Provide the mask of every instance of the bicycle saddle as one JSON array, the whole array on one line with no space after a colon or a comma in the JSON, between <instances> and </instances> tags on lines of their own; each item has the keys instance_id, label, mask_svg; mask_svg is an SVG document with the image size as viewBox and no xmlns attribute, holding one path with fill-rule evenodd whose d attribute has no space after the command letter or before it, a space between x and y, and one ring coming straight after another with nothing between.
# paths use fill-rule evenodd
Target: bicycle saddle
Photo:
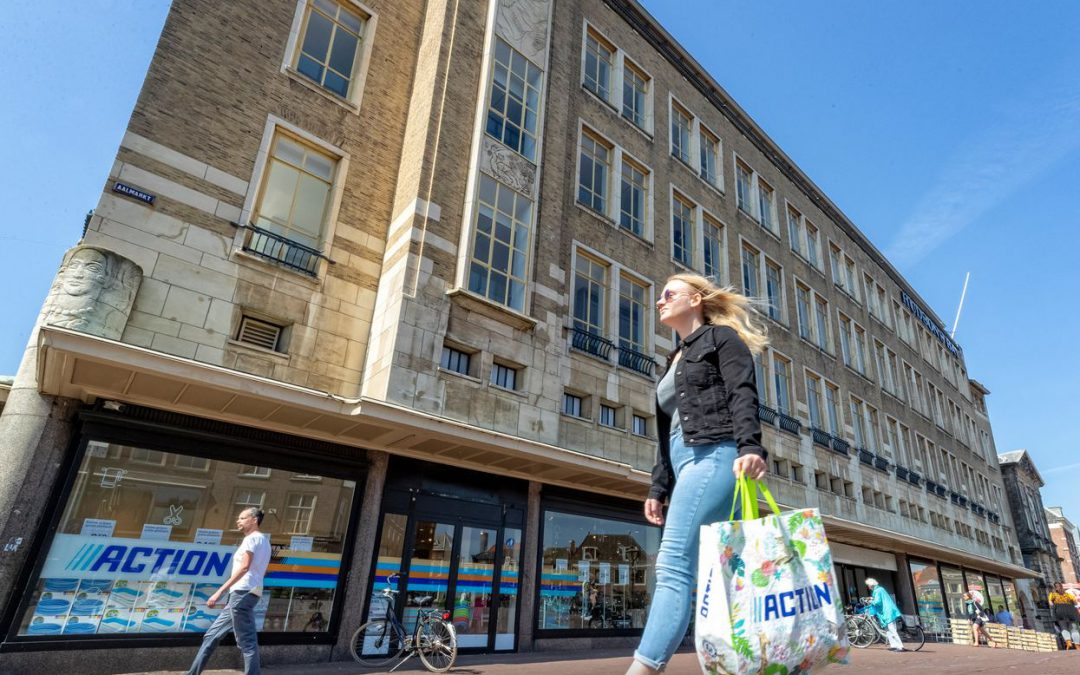
<instances>
[{"instance_id":1,"label":"bicycle saddle","mask_svg":"<svg viewBox=\"0 0 1080 675\"><path fill-rule=\"evenodd\" d=\"M424 596L416 600L417 607L423 607L432 605L434 599L433 596L427 595L429 596Z\"/></svg>"}]
</instances>

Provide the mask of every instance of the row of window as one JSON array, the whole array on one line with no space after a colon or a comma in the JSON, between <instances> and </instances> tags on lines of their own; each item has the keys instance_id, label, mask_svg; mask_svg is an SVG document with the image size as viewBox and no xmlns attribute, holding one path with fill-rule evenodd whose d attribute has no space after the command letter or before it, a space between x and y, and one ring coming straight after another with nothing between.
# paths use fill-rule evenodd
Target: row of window
<instances>
[{"instance_id":1,"label":"row of window","mask_svg":"<svg viewBox=\"0 0 1080 675\"><path fill-rule=\"evenodd\" d=\"M623 430L628 428L632 434L644 437L648 436L649 416L608 401L601 401L596 404L595 418L598 425L609 428ZM563 394L562 414L582 420L593 420L593 396L580 392L568 391ZM627 413L630 419L626 420Z\"/></svg>"}]
</instances>

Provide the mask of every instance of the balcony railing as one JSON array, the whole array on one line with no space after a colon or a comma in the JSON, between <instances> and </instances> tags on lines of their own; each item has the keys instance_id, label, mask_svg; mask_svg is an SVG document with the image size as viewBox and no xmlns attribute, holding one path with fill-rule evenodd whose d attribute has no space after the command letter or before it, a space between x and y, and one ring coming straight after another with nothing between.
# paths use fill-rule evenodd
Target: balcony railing
<instances>
[{"instance_id":1,"label":"balcony railing","mask_svg":"<svg viewBox=\"0 0 1080 675\"><path fill-rule=\"evenodd\" d=\"M879 470L883 471L888 472L889 467L889 463L887 459L879 455L874 457L874 467Z\"/></svg>"},{"instance_id":2,"label":"balcony railing","mask_svg":"<svg viewBox=\"0 0 1080 675\"><path fill-rule=\"evenodd\" d=\"M897 465L895 468L897 478L903 480L907 480L909 475L909 470L902 466Z\"/></svg>"},{"instance_id":3,"label":"balcony railing","mask_svg":"<svg viewBox=\"0 0 1080 675\"><path fill-rule=\"evenodd\" d=\"M652 378L656 363L651 357L627 347L620 346L618 349L618 359L619 365Z\"/></svg>"},{"instance_id":4,"label":"balcony railing","mask_svg":"<svg viewBox=\"0 0 1080 675\"><path fill-rule=\"evenodd\" d=\"M831 446L833 450L841 454L849 455L850 444L844 440L834 436L831 440Z\"/></svg>"},{"instance_id":5,"label":"balcony railing","mask_svg":"<svg viewBox=\"0 0 1080 675\"><path fill-rule=\"evenodd\" d=\"M233 222L233 226L249 231L244 239L243 250L308 276L317 277L319 259L325 259L330 263L334 263L319 250L299 243L260 227L251 224L245 225Z\"/></svg>"},{"instance_id":6,"label":"balcony railing","mask_svg":"<svg viewBox=\"0 0 1080 675\"><path fill-rule=\"evenodd\" d=\"M778 413L778 423L781 430L796 436L800 435L801 427L801 422L797 419L783 413Z\"/></svg>"},{"instance_id":7,"label":"balcony railing","mask_svg":"<svg viewBox=\"0 0 1080 675\"><path fill-rule=\"evenodd\" d=\"M757 415L759 420L768 424L773 425L779 412L763 404L759 403Z\"/></svg>"},{"instance_id":8,"label":"balcony railing","mask_svg":"<svg viewBox=\"0 0 1080 675\"><path fill-rule=\"evenodd\" d=\"M917 472L913 471L908 471L908 481L913 485L918 486L920 485L921 477Z\"/></svg>"},{"instance_id":9,"label":"balcony railing","mask_svg":"<svg viewBox=\"0 0 1080 675\"><path fill-rule=\"evenodd\" d=\"M868 450L859 446L857 449L860 463L868 465L873 465L874 454Z\"/></svg>"},{"instance_id":10,"label":"balcony railing","mask_svg":"<svg viewBox=\"0 0 1080 675\"><path fill-rule=\"evenodd\" d=\"M830 447L831 445L832 436L828 433L815 427L811 427L811 434L813 442L824 447Z\"/></svg>"},{"instance_id":11,"label":"balcony railing","mask_svg":"<svg viewBox=\"0 0 1080 675\"><path fill-rule=\"evenodd\" d=\"M614 343L609 340L589 331L575 327L571 327L571 343L572 347L579 350L598 357L606 361L610 361L610 353L614 347Z\"/></svg>"},{"instance_id":12,"label":"balcony railing","mask_svg":"<svg viewBox=\"0 0 1080 675\"><path fill-rule=\"evenodd\" d=\"M935 489L935 492L937 496L942 498L946 498L948 492L945 486L938 484Z\"/></svg>"}]
</instances>

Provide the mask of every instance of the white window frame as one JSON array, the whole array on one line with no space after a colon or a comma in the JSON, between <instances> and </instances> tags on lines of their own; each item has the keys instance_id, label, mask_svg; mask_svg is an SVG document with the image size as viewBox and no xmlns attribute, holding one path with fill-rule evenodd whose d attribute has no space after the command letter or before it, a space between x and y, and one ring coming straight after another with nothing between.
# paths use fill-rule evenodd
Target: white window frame
<instances>
[{"instance_id":1,"label":"white window frame","mask_svg":"<svg viewBox=\"0 0 1080 675\"><path fill-rule=\"evenodd\" d=\"M760 225L764 230L780 241L782 227L778 215L778 192L772 181L765 180L751 164L742 158L737 153L733 153L733 163L736 173L736 182L738 168L740 164L750 172L749 201L750 210L748 211L738 204L738 197L736 197L736 210L742 212ZM761 205L761 186L763 182L771 189L772 197L769 204L771 221L775 228L769 228L766 224L762 214Z\"/></svg>"},{"instance_id":2,"label":"white window frame","mask_svg":"<svg viewBox=\"0 0 1080 675\"><path fill-rule=\"evenodd\" d=\"M624 276L636 281L646 289L646 306L657 294L656 286L652 280L578 240L573 240L570 267L570 305L567 314L567 326L572 327L574 323L573 290L573 277L579 257L583 255L607 266L606 290L604 304L601 310L605 323L603 337L612 341L617 349L619 345L618 318L621 280ZM646 324L643 328L644 343L642 354L655 355L655 325L654 312L645 312L644 319Z\"/></svg>"},{"instance_id":3,"label":"white window frame","mask_svg":"<svg viewBox=\"0 0 1080 675\"><path fill-rule=\"evenodd\" d=\"M628 151L579 117L577 141L575 148L575 159L573 204L583 211L601 219L628 235L650 242L654 242L655 184L655 172L652 167ZM601 142L609 149L610 157L604 211L599 211L581 202L578 198L580 183L582 137L586 134ZM623 164L625 160L646 171L646 200L643 227L643 231L640 236L621 226L621 212ZM534 202L534 222L535 218L535 200Z\"/></svg>"},{"instance_id":4,"label":"white window frame","mask_svg":"<svg viewBox=\"0 0 1080 675\"><path fill-rule=\"evenodd\" d=\"M579 82L581 89L589 95L605 104L608 109L632 127L651 139L654 134L654 101L655 79L637 60L630 58L622 48L594 23L586 19L582 23ZM612 60L608 95L605 97L587 86L585 78L586 70L587 39L590 33L612 50ZM645 77L647 88L644 104L643 125L638 125L635 121L623 114L623 90L626 72L629 67Z\"/></svg>"}]
</instances>

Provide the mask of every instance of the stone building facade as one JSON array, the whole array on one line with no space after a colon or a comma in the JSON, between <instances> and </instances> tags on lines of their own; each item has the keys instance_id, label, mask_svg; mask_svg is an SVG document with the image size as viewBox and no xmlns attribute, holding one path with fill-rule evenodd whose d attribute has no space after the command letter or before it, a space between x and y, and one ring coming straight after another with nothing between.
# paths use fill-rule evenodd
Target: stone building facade
<instances>
[{"instance_id":1,"label":"stone building facade","mask_svg":"<svg viewBox=\"0 0 1080 675\"><path fill-rule=\"evenodd\" d=\"M1074 585L1080 583L1076 574L1080 568L1080 538L1077 528L1069 518L1065 516L1062 507L1048 507L1046 511L1046 517L1052 540L1057 550L1061 568L1062 582Z\"/></svg>"},{"instance_id":2,"label":"stone building facade","mask_svg":"<svg viewBox=\"0 0 1080 675\"><path fill-rule=\"evenodd\" d=\"M0 495L0 538L26 542L0 563L6 597L4 667L15 671L78 660L84 672L136 666L183 667L211 613L202 601L234 536L224 530L233 509L263 507L275 551L272 590L259 608L266 662L347 658L348 640L392 578L408 597L428 593L454 614L463 648L487 652L635 643L647 612L659 535L640 515L656 448L653 386L675 337L654 319L654 301L668 274L691 269L760 298L773 343L757 367L771 488L783 505L822 509L845 602L862 595L866 575L879 578L931 632L943 633L965 587L983 588L994 607L1016 604L1014 580L1026 576L1002 482L982 385L969 378L962 351L914 288L669 33L633 0L430 0L424 3L342 0L176 0L86 235L64 260L0 419L7 472ZM133 639L152 649L123 652Z\"/></svg>"}]
</instances>

